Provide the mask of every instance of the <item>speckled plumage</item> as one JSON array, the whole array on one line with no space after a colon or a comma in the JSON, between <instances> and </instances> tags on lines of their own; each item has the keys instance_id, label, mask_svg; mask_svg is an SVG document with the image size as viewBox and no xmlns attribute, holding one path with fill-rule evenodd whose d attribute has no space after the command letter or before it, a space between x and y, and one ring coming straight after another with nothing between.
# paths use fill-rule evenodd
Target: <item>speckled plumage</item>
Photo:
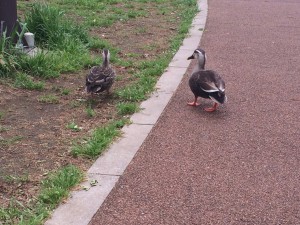
<instances>
[{"instance_id":1,"label":"speckled plumage","mask_svg":"<svg viewBox=\"0 0 300 225\"><path fill-rule=\"evenodd\" d=\"M109 61L110 55L109 50L105 49L103 51L103 62L101 66L96 66L92 67L89 73L86 77L86 91L89 93L99 93L105 91L109 92L110 89L114 82L116 76L115 72L111 67L109 63Z\"/></svg>"}]
</instances>

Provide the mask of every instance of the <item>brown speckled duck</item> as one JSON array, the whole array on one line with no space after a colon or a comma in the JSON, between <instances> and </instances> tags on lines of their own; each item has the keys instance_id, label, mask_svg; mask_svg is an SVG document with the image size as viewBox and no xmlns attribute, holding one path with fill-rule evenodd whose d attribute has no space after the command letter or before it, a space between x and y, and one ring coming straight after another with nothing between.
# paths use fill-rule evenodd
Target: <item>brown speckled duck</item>
<instances>
[{"instance_id":1,"label":"brown speckled duck","mask_svg":"<svg viewBox=\"0 0 300 225\"><path fill-rule=\"evenodd\" d=\"M193 59L197 59L197 64L193 71L191 76L189 80L189 85L195 97L194 102L189 103L187 104L191 106L195 106L199 105L197 102L198 97L206 98L210 98L214 103L213 107L203 109L208 112L214 112L217 108L218 104L222 104L226 102L227 98L225 94L225 83L218 73L212 70L205 70L206 54L203 49L197 48L194 52L192 56L188 57L188 60Z\"/></svg>"},{"instance_id":2,"label":"brown speckled duck","mask_svg":"<svg viewBox=\"0 0 300 225\"><path fill-rule=\"evenodd\" d=\"M102 54L103 56L103 62L101 66L96 66L92 67L89 73L86 77L86 90L88 93L97 94L106 90L108 94L110 92L109 91L114 82L116 76L115 72L111 67L109 63L110 55L110 53L108 49L104 49Z\"/></svg>"}]
</instances>

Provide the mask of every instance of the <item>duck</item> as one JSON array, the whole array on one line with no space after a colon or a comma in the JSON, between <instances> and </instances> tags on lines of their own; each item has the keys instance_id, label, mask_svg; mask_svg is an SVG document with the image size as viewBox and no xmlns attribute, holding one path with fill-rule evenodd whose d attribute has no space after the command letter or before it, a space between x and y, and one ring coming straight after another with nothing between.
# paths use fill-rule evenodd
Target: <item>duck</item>
<instances>
[{"instance_id":1,"label":"duck","mask_svg":"<svg viewBox=\"0 0 300 225\"><path fill-rule=\"evenodd\" d=\"M214 102L213 106L208 108L204 108L205 111L210 112L215 112L219 104L223 104L227 101L227 97L225 94L225 82L217 72L213 70L205 70L205 64L207 59L205 51L201 48L197 48L189 58L188 56L188 60L195 59L198 61L189 79L189 86L195 97L193 102L188 103L189 106L196 106L201 105L197 101L198 97L207 98L205 99L210 99Z\"/></svg>"},{"instance_id":2,"label":"duck","mask_svg":"<svg viewBox=\"0 0 300 225\"><path fill-rule=\"evenodd\" d=\"M90 69L89 73L86 77L86 92L88 93L97 94L104 91L107 91L108 95L110 93L110 89L113 84L115 80L116 74L114 70L110 65L110 53L108 49L103 49L102 55L103 59L102 65L100 66L94 66Z\"/></svg>"}]
</instances>

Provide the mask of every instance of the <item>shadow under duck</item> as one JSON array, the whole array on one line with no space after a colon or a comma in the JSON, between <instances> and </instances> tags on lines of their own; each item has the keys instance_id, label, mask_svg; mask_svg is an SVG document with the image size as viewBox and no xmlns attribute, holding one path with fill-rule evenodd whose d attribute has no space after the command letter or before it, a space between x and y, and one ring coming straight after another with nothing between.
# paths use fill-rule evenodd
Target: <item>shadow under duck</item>
<instances>
[{"instance_id":1,"label":"shadow under duck","mask_svg":"<svg viewBox=\"0 0 300 225\"><path fill-rule=\"evenodd\" d=\"M114 82L116 76L115 72L111 67L109 61L110 57L110 53L108 49L104 49L102 54L103 58L103 62L101 66L95 66L91 68L89 73L86 77L86 89L87 93L97 94L106 90L108 94L110 90L110 89Z\"/></svg>"},{"instance_id":2,"label":"shadow under duck","mask_svg":"<svg viewBox=\"0 0 300 225\"><path fill-rule=\"evenodd\" d=\"M199 105L197 102L198 97L206 98L210 98L214 103L213 107L203 109L208 112L214 112L217 108L218 104L222 104L226 102L227 98L225 94L225 83L218 73L212 70L205 70L206 54L203 49L197 48L194 52L192 56L188 57L188 60L193 59L197 59L197 64L195 67L189 80L189 86L195 97L194 102L189 103L187 104L191 106L195 106Z\"/></svg>"}]
</instances>

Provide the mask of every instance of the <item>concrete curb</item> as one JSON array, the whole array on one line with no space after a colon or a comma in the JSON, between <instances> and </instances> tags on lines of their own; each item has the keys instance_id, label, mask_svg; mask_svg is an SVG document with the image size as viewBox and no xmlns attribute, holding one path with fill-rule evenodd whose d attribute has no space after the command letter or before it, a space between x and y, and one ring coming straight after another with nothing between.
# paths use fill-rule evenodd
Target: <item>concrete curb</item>
<instances>
[{"instance_id":1,"label":"concrete curb","mask_svg":"<svg viewBox=\"0 0 300 225\"><path fill-rule=\"evenodd\" d=\"M81 190L72 192L70 197L66 203L62 204L54 211L52 217L44 225L83 225L88 224L115 185L119 178L124 172L127 166L131 161L162 113L181 81L190 63L187 59L198 46L205 26L208 8L207 4L207 0L198 0L198 6L200 11L193 20L188 36L184 39L183 44L173 58L165 72L156 84L157 89L148 100L144 101L141 105L142 110L131 117L132 124L125 126L122 130L124 136L111 145L109 149L101 156L96 161L88 171L88 180L81 185L90 188L87 190ZM91 187L90 182L95 179L98 183Z\"/></svg>"}]
</instances>

